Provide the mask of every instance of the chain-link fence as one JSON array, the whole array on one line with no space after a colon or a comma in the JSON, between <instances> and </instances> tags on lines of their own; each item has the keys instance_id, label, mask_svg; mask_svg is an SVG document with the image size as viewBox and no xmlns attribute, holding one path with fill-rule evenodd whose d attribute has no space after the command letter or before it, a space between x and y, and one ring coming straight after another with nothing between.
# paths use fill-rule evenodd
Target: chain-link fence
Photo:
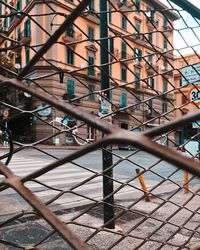
<instances>
[{"instance_id":1,"label":"chain-link fence","mask_svg":"<svg viewBox=\"0 0 200 250\"><path fill-rule=\"evenodd\" d=\"M61 1L16 1L0 1L0 125L1 160L0 165L1 178L0 187L0 249L155 249L199 249L199 173L199 91L200 66L199 61L199 22L200 10L190 2L185 0L174 1L141 0Z\"/></svg>"}]
</instances>

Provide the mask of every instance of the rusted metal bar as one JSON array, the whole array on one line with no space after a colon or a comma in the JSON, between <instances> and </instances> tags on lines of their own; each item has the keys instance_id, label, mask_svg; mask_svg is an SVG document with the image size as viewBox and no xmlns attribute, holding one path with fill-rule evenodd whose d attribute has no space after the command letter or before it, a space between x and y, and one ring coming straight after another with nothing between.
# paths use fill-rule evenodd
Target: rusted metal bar
<instances>
[{"instance_id":1,"label":"rusted metal bar","mask_svg":"<svg viewBox=\"0 0 200 250\"><path fill-rule=\"evenodd\" d=\"M90 247L79 239L75 234L70 231L50 209L41 202L39 198L38 198L26 187L22 184L19 177L13 174L13 172L0 162L0 172L6 176L7 177L4 181L5 184L11 187L19 193L38 213L42 215L42 216L54 229L58 231L61 236L73 247L76 249L82 250L83 249L88 250L91 248Z\"/></svg>"}]
</instances>

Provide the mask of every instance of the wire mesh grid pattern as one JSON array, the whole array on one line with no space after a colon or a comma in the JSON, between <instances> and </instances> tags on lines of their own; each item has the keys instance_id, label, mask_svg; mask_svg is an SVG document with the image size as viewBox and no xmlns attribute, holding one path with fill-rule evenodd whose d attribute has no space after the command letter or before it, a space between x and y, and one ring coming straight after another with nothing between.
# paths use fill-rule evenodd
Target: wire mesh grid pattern
<instances>
[{"instance_id":1,"label":"wire mesh grid pattern","mask_svg":"<svg viewBox=\"0 0 200 250\"><path fill-rule=\"evenodd\" d=\"M11 212L0 210L0 249L199 249L199 145L199 104L198 100L199 60L199 9L187 1L110 1L43 1L1 1L0 66L0 92L2 144L0 168L1 174L0 190L2 206L8 203L12 207ZM68 145L77 145L76 150L67 150L60 156L51 147L52 143L57 146L62 144L62 150L68 149ZM28 148L32 153L30 160L33 168L23 168ZM43 156L44 162L34 157L35 152ZM196 151L190 151L191 144L196 147ZM118 148L129 149L119 152ZM56 181L58 174L60 179Z\"/></svg>"}]
</instances>

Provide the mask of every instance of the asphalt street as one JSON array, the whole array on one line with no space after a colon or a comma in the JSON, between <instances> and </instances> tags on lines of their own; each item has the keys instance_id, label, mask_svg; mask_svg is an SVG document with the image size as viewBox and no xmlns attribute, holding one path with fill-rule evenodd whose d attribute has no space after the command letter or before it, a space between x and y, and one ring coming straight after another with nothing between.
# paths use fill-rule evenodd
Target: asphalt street
<instances>
[{"instance_id":1,"label":"asphalt street","mask_svg":"<svg viewBox=\"0 0 200 250\"><path fill-rule=\"evenodd\" d=\"M156 157L152 155L142 151L137 152L133 151L119 150L113 150L113 166L114 164L113 172L114 176L117 175L121 175L122 177L129 178L135 176L135 169L139 167L141 170L148 170L144 175L145 180L160 180L164 178L170 177L173 181L183 181L183 171L179 170L174 166L162 160L162 161ZM97 150L81 157L75 160L74 162L79 164L87 168L100 172L102 171L102 150ZM16 154L19 156L28 157L33 157L37 159L50 160L54 160L53 158L38 151L33 149L28 150L24 150ZM57 149L44 149L44 151L58 158L61 158L66 156L73 152L73 150Z\"/></svg>"}]
</instances>

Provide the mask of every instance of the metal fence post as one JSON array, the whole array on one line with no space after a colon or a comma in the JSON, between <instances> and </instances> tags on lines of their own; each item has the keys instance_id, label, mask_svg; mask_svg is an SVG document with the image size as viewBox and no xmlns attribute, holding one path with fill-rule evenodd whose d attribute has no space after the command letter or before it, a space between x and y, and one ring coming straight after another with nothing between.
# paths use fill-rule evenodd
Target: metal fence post
<instances>
[{"instance_id":1,"label":"metal fence post","mask_svg":"<svg viewBox=\"0 0 200 250\"><path fill-rule=\"evenodd\" d=\"M111 229L115 228L115 223L112 219L114 218L114 195L112 194L113 190L113 179L112 181L113 174L113 170L111 169L107 171L104 170L107 170L113 163L112 152L112 146L110 145L106 147L107 150L103 149L102 152L103 171L105 171L103 177L103 196L105 200L103 201L105 202L103 207L104 219L104 224L106 224L106 227ZM109 70L108 43L108 39L104 38L108 38L108 34L107 13L108 8L107 5L107 0L99 0L100 12L100 43L101 47L100 49L101 71L101 77L100 81L101 85L101 90L108 89L110 85L109 82ZM107 91L105 93L108 99L110 100L110 93L111 92Z\"/></svg>"}]
</instances>

